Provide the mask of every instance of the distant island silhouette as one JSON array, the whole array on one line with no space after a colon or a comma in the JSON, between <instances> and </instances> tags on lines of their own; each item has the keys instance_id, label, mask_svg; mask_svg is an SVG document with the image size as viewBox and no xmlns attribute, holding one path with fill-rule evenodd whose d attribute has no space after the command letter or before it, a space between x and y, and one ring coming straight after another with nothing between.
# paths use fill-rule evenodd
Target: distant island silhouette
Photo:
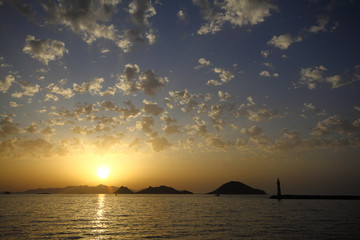
<instances>
[{"instance_id":1,"label":"distant island silhouette","mask_svg":"<svg viewBox=\"0 0 360 240\"><path fill-rule=\"evenodd\" d=\"M207 193L210 194L245 194L243 195L250 194L266 194L265 191L258 189L253 188L241 182L235 181L231 181L224 184L215 190L211 192Z\"/></svg>"},{"instance_id":2,"label":"distant island silhouette","mask_svg":"<svg viewBox=\"0 0 360 240\"><path fill-rule=\"evenodd\" d=\"M23 192L16 192L22 194L114 194L112 193L119 194L194 194L191 192L186 190L180 191L168 186L151 187L151 186L145 189L135 192L124 186L121 186L120 188L113 186L100 185L96 186L89 186L86 185L82 186L70 186L62 188L43 188L33 189L27 190Z\"/></svg>"},{"instance_id":3,"label":"distant island silhouette","mask_svg":"<svg viewBox=\"0 0 360 240\"><path fill-rule=\"evenodd\" d=\"M168 187L163 185L158 187L153 187L149 186L149 187L140 191L136 192L136 194L194 194L191 192L186 190L180 191L177 190L171 187Z\"/></svg>"}]
</instances>

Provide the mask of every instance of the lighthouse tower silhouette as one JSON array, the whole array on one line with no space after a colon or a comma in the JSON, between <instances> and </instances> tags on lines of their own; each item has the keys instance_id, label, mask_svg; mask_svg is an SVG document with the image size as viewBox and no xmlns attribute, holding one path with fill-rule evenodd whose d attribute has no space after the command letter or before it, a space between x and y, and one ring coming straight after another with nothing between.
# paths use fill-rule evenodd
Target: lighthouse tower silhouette
<instances>
[{"instance_id":1,"label":"lighthouse tower silhouette","mask_svg":"<svg viewBox=\"0 0 360 240\"><path fill-rule=\"evenodd\" d=\"M281 192L280 181L278 177L277 182L277 199L280 200L281 200Z\"/></svg>"}]
</instances>

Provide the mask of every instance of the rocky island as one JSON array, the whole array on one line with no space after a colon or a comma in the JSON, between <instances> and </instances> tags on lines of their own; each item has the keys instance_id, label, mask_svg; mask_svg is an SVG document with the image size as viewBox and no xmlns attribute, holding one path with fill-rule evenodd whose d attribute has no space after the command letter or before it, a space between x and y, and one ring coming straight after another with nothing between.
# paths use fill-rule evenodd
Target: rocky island
<instances>
[{"instance_id":1,"label":"rocky island","mask_svg":"<svg viewBox=\"0 0 360 240\"><path fill-rule=\"evenodd\" d=\"M194 194L191 192L186 190L180 191L177 190L171 187L168 187L163 185L158 187L153 187L149 186L149 187L138 192L135 193L139 194Z\"/></svg>"},{"instance_id":2,"label":"rocky island","mask_svg":"<svg viewBox=\"0 0 360 240\"><path fill-rule=\"evenodd\" d=\"M245 195L250 194L266 194L265 191L258 189L253 188L241 182L235 181L231 181L229 182L224 184L215 190L207 194L243 194Z\"/></svg>"}]
</instances>

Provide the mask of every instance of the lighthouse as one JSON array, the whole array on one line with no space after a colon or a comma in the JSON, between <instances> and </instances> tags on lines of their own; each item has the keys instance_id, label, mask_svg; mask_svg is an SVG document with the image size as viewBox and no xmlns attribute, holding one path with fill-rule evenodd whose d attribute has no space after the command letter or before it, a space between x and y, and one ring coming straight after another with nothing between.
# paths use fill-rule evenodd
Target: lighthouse
<instances>
[{"instance_id":1,"label":"lighthouse","mask_svg":"<svg viewBox=\"0 0 360 240\"><path fill-rule=\"evenodd\" d=\"M280 181L278 177L277 182L277 196L278 200L281 200L281 192Z\"/></svg>"}]
</instances>

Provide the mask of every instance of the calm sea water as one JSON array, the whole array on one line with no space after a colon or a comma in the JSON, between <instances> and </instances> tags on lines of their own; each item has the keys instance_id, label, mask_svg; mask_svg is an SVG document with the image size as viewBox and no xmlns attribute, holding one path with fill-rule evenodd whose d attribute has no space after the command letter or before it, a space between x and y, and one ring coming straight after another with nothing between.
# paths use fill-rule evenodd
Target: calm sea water
<instances>
[{"instance_id":1,"label":"calm sea water","mask_svg":"<svg viewBox=\"0 0 360 240\"><path fill-rule=\"evenodd\" d=\"M360 239L360 201L352 200L284 200L280 201L268 199L267 197L239 196L220 196L196 194L191 195L60 195L0 195L0 238L7 239L76 239L80 238L91 239L198 239Z\"/></svg>"}]
</instances>

